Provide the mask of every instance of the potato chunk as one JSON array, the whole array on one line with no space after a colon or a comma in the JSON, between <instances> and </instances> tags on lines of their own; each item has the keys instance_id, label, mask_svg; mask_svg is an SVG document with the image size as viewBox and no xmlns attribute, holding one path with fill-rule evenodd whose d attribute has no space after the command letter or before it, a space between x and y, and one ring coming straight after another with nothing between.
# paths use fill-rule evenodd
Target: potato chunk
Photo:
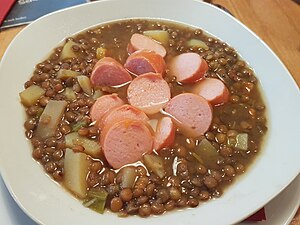
<instances>
[{"instance_id":1,"label":"potato chunk","mask_svg":"<svg viewBox=\"0 0 300 225\"><path fill-rule=\"evenodd\" d=\"M203 164L208 167L214 168L218 168L217 162L222 158L217 151L217 150L207 139L203 139L200 143L196 148L194 152L196 155L193 154L197 159L199 162L203 161ZM198 154L198 158L197 156Z\"/></svg>"},{"instance_id":2,"label":"potato chunk","mask_svg":"<svg viewBox=\"0 0 300 225\"><path fill-rule=\"evenodd\" d=\"M87 155L84 153L76 153L72 150L68 148L67 148L65 152L64 167L64 179L63 181L67 189L80 198L85 198L87 193L87 184L86 179L88 171L89 163L87 159Z\"/></svg>"},{"instance_id":3,"label":"potato chunk","mask_svg":"<svg viewBox=\"0 0 300 225\"><path fill-rule=\"evenodd\" d=\"M57 73L57 77L58 79L67 80L69 78L74 78L81 75L80 73L75 71L64 69L60 69Z\"/></svg>"},{"instance_id":4,"label":"potato chunk","mask_svg":"<svg viewBox=\"0 0 300 225\"><path fill-rule=\"evenodd\" d=\"M159 42L164 45L168 45L169 41L169 33L167 31L161 30L148 30L143 32L143 35L147 36Z\"/></svg>"},{"instance_id":5,"label":"potato chunk","mask_svg":"<svg viewBox=\"0 0 300 225\"><path fill-rule=\"evenodd\" d=\"M248 134L246 133L241 133L237 135L236 138L236 143L235 147L240 150L247 151L248 149Z\"/></svg>"},{"instance_id":6,"label":"potato chunk","mask_svg":"<svg viewBox=\"0 0 300 225\"><path fill-rule=\"evenodd\" d=\"M89 155L95 158L98 158L100 155L101 150L100 146L97 142L81 136L76 132L73 132L66 135L65 138L66 147L72 148L76 146L77 145L82 145L80 146L84 147L84 152Z\"/></svg>"},{"instance_id":7,"label":"potato chunk","mask_svg":"<svg viewBox=\"0 0 300 225\"><path fill-rule=\"evenodd\" d=\"M37 137L44 139L54 136L59 123L60 122L64 112L67 105L67 101L62 101L50 100L47 104L43 112L40 117L38 125L35 133L33 134Z\"/></svg>"},{"instance_id":8,"label":"potato chunk","mask_svg":"<svg viewBox=\"0 0 300 225\"><path fill-rule=\"evenodd\" d=\"M136 180L137 174L135 167L131 166L126 166L121 169L118 174L119 174L121 182L120 185L123 188L131 188L133 187Z\"/></svg>"},{"instance_id":9,"label":"potato chunk","mask_svg":"<svg viewBox=\"0 0 300 225\"><path fill-rule=\"evenodd\" d=\"M23 105L28 107L34 105L39 98L45 93L45 90L42 88L36 85L32 85L26 89L19 94L21 101Z\"/></svg>"},{"instance_id":10,"label":"potato chunk","mask_svg":"<svg viewBox=\"0 0 300 225\"><path fill-rule=\"evenodd\" d=\"M80 86L85 93L89 95L92 95L92 91L93 92L89 77L82 75L80 76L78 76L77 79Z\"/></svg>"},{"instance_id":11,"label":"potato chunk","mask_svg":"<svg viewBox=\"0 0 300 225\"><path fill-rule=\"evenodd\" d=\"M76 99L76 95L73 89L68 87L66 88L65 89L63 93L63 95L65 95L67 100L72 101Z\"/></svg>"},{"instance_id":12,"label":"potato chunk","mask_svg":"<svg viewBox=\"0 0 300 225\"><path fill-rule=\"evenodd\" d=\"M64 46L60 56L60 59L63 59L76 57L76 55L72 48L72 46L77 45L79 45L70 40L64 45Z\"/></svg>"},{"instance_id":13,"label":"potato chunk","mask_svg":"<svg viewBox=\"0 0 300 225\"><path fill-rule=\"evenodd\" d=\"M102 96L103 96L104 93L100 90L95 90L93 95L92 98L96 100L98 98Z\"/></svg>"},{"instance_id":14,"label":"potato chunk","mask_svg":"<svg viewBox=\"0 0 300 225\"><path fill-rule=\"evenodd\" d=\"M107 52L108 51L104 48L102 47L98 47L100 48L97 48L96 52L96 56L98 60L99 60L105 57Z\"/></svg>"},{"instance_id":15,"label":"potato chunk","mask_svg":"<svg viewBox=\"0 0 300 225\"><path fill-rule=\"evenodd\" d=\"M188 41L187 44L188 47L192 47L203 48L205 50L209 50L209 48L203 41L196 39L192 39Z\"/></svg>"},{"instance_id":16,"label":"potato chunk","mask_svg":"<svg viewBox=\"0 0 300 225\"><path fill-rule=\"evenodd\" d=\"M158 176L161 178L163 178L165 176L166 172L164 167L163 160L160 156L152 154L150 155L144 155L143 160L144 163L147 168L148 169L152 171Z\"/></svg>"}]
</instances>

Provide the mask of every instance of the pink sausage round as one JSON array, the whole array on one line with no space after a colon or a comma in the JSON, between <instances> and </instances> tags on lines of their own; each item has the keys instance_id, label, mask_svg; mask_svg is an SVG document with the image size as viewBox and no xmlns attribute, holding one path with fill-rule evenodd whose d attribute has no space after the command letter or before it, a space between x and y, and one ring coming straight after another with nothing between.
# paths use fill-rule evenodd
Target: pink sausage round
<instances>
[{"instance_id":1,"label":"pink sausage round","mask_svg":"<svg viewBox=\"0 0 300 225\"><path fill-rule=\"evenodd\" d=\"M201 80L197 83L196 83L194 88L193 89L193 93L197 94L203 97L208 100L211 104L216 105L222 104L226 103L229 99L229 90L221 80L214 78L209 78Z\"/></svg>"},{"instance_id":2,"label":"pink sausage round","mask_svg":"<svg viewBox=\"0 0 300 225\"><path fill-rule=\"evenodd\" d=\"M202 78L207 70L208 70L208 66L206 62L199 54L191 52L187 53L184 53L177 56L173 58L169 64L169 66L170 74L176 77L178 82L185 83L193 83Z\"/></svg>"},{"instance_id":3,"label":"pink sausage round","mask_svg":"<svg viewBox=\"0 0 300 225\"><path fill-rule=\"evenodd\" d=\"M158 54L153 51L145 50L140 50L131 54L127 59L124 66L129 72L135 75L139 75L151 72L157 73L164 74L166 67L165 61L164 60L161 55Z\"/></svg>"},{"instance_id":4,"label":"pink sausage round","mask_svg":"<svg viewBox=\"0 0 300 225\"><path fill-rule=\"evenodd\" d=\"M163 148L170 147L174 144L175 136L175 131L176 129L174 124L171 118L169 117L162 117L158 122L157 127L155 132L154 147L155 150L159 150Z\"/></svg>"},{"instance_id":5,"label":"pink sausage round","mask_svg":"<svg viewBox=\"0 0 300 225\"><path fill-rule=\"evenodd\" d=\"M104 57L97 62L94 67L90 77L91 83L94 86L116 86L124 84L130 82L132 79L131 75L125 70L121 64L114 59L110 57Z\"/></svg>"},{"instance_id":6,"label":"pink sausage round","mask_svg":"<svg viewBox=\"0 0 300 225\"><path fill-rule=\"evenodd\" d=\"M103 128L109 126L112 124L116 123L121 120L128 119L140 120L146 122L149 120L149 119L146 114L142 111L130 105L126 104L118 107L116 107L106 113L102 118L98 124L98 126L101 130L105 129Z\"/></svg>"},{"instance_id":7,"label":"pink sausage round","mask_svg":"<svg viewBox=\"0 0 300 225\"><path fill-rule=\"evenodd\" d=\"M160 111L166 104L170 99L171 95L170 90L168 83L164 80L160 74L151 73L147 73L139 76L132 81L129 86L127 90L127 95L129 103L133 106L138 108L143 111L147 114L154 114Z\"/></svg>"},{"instance_id":8,"label":"pink sausage round","mask_svg":"<svg viewBox=\"0 0 300 225\"><path fill-rule=\"evenodd\" d=\"M141 34L136 33L134 34L133 34L128 45L127 50L129 54L131 54L136 51L139 50L148 50L153 51L162 56L163 57L167 56L166 55L166 50L162 45L150 38Z\"/></svg>"},{"instance_id":9,"label":"pink sausage round","mask_svg":"<svg viewBox=\"0 0 300 225\"><path fill-rule=\"evenodd\" d=\"M145 153L150 153L153 149L153 137L151 132L146 124L142 121L135 120L129 119L125 119L127 120L122 120L110 126L105 135L101 135L101 144L105 157L107 161L113 168L118 169L123 166L127 164L134 163L140 160Z\"/></svg>"},{"instance_id":10,"label":"pink sausage round","mask_svg":"<svg viewBox=\"0 0 300 225\"><path fill-rule=\"evenodd\" d=\"M165 108L165 112L169 114L173 119L174 123L181 129L186 136L193 137L197 137L204 134L209 128L212 122L213 114L212 108L209 102L204 98L198 95L190 93L184 93L176 96L169 101Z\"/></svg>"},{"instance_id":11,"label":"pink sausage round","mask_svg":"<svg viewBox=\"0 0 300 225\"><path fill-rule=\"evenodd\" d=\"M117 94L112 94L110 95L104 95L98 98L91 108L90 112L90 116L93 122L94 121L100 121L105 114L112 109L116 107L120 106L124 104L123 100L119 98Z\"/></svg>"}]
</instances>

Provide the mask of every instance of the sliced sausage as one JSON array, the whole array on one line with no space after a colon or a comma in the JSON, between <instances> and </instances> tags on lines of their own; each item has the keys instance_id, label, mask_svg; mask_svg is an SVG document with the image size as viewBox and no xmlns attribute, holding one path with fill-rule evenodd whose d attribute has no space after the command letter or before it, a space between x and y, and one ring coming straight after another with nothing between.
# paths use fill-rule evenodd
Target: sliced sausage
<instances>
[{"instance_id":1,"label":"sliced sausage","mask_svg":"<svg viewBox=\"0 0 300 225\"><path fill-rule=\"evenodd\" d=\"M170 99L171 95L169 86L167 82L159 75L154 73L148 73L139 76L132 81L129 86L127 90L127 94L128 100L131 105L140 109L147 114L154 114L160 111L166 104Z\"/></svg>"},{"instance_id":2,"label":"sliced sausage","mask_svg":"<svg viewBox=\"0 0 300 225\"><path fill-rule=\"evenodd\" d=\"M200 95L209 101L211 104L216 105L223 104L227 102L229 98L229 90L221 80L214 78L208 78L206 79L200 80L195 86L193 89L193 93Z\"/></svg>"},{"instance_id":3,"label":"sliced sausage","mask_svg":"<svg viewBox=\"0 0 300 225\"><path fill-rule=\"evenodd\" d=\"M117 169L127 164L134 163L140 160L145 153L149 153L152 151L153 143L153 137L151 132L145 122L131 119L125 119L127 120L122 120L116 123L112 124L105 134L106 135L101 135L101 143L102 147L105 157L108 162L113 168Z\"/></svg>"},{"instance_id":4,"label":"sliced sausage","mask_svg":"<svg viewBox=\"0 0 300 225\"><path fill-rule=\"evenodd\" d=\"M109 95L104 95L98 98L91 108L90 112L90 116L93 122L101 120L104 115L110 110L113 108L120 106L124 104L123 100L119 98L117 94L113 94Z\"/></svg>"},{"instance_id":5,"label":"sliced sausage","mask_svg":"<svg viewBox=\"0 0 300 225\"><path fill-rule=\"evenodd\" d=\"M103 117L98 124L98 126L102 131L105 126L109 126L111 124L116 123L121 120L127 119L131 119L140 120L146 122L149 120L149 119L145 113L139 109L127 104L120 106L113 109L107 112Z\"/></svg>"},{"instance_id":6,"label":"sliced sausage","mask_svg":"<svg viewBox=\"0 0 300 225\"><path fill-rule=\"evenodd\" d=\"M212 108L210 104L206 99L201 96L190 93L184 93L176 96L169 101L165 108L165 112L169 114L173 119L174 123L184 132L186 136L193 137L197 137L204 134L209 128L212 121L213 114L212 112Z\"/></svg>"},{"instance_id":7,"label":"sliced sausage","mask_svg":"<svg viewBox=\"0 0 300 225\"><path fill-rule=\"evenodd\" d=\"M121 64L114 59L110 57L104 57L97 62L94 67L90 77L91 83L94 87L97 86L116 86L124 84L130 82L132 79L131 75L125 70Z\"/></svg>"},{"instance_id":8,"label":"sliced sausage","mask_svg":"<svg viewBox=\"0 0 300 225\"><path fill-rule=\"evenodd\" d=\"M141 34L136 33L134 34L133 34L128 45L127 50L129 54L131 54L136 51L139 50L148 50L153 51L162 56L163 57L167 56L166 55L166 50L162 45L150 38L146 36Z\"/></svg>"},{"instance_id":9,"label":"sliced sausage","mask_svg":"<svg viewBox=\"0 0 300 225\"><path fill-rule=\"evenodd\" d=\"M177 81L183 83L193 83L202 78L207 70L208 70L208 66L206 62L199 54L191 52L187 53L184 53L177 56L172 59L169 64L170 74L176 77Z\"/></svg>"},{"instance_id":10,"label":"sliced sausage","mask_svg":"<svg viewBox=\"0 0 300 225\"><path fill-rule=\"evenodd\" d=\"M159 73L163 75L165 71L166 67L165 61L164 60L161 55L158 54L153 51L145 50L139 50L130 55L127 59L124 66L129 72L135 75L139 75L144 74L150 72Z\"/></svg>"},{"instance_id":11,"label":"sliced sausage","mask_svg":"<svg viewBox=\"0 0 300 225\"><path fill-rule=\"evenodd\" d=\"M155 150L159 150L163 148L169 147L173 145L175 138L175 126L171 118L169 117L162 117L158 122L155 134L154 144L154 148Z\"/></svg>"}]
</instances>

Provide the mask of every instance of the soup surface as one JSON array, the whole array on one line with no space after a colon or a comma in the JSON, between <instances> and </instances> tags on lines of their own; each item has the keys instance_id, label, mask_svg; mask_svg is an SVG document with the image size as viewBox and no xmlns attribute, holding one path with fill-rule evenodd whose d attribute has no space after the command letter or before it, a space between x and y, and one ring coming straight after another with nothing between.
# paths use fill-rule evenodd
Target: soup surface
<instances>
[{"instance_id":1,"label":"soup surface","mask_svg":"<svg viewBox=\"0 0 300 225\"><path fill-rule=\"evenodd\" d=\"M25 107L27 118L24 124L26 137L31 141L33 148L32 155L43 167L50 176L77 197L83 201L83 205L101 213L108 209L120 216L137 215L146 217L152 214L157 215L175 209L187 207L196 207L204 201L221 196L226 187L239 175L245 172L261 149L263 138L267 130L264 104L255 75L234 49L223 42L206 34L202 30L164 21L135 19L114 22L91 28L67 39L63 45L54 49L48 58L37 65L30 79L24 84L25 90L20 93L21 101Z\"/></svg>"}]
</instances>

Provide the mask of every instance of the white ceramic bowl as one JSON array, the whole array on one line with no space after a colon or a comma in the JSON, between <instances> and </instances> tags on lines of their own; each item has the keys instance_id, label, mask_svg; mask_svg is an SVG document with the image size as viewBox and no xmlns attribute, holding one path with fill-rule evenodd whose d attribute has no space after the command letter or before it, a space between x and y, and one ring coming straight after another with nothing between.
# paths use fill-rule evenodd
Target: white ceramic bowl
<instances>
[{"instance_id":1,"label":"white ceramic bowl","mask_svg":"<svg viewBox=\"0 0 300 225\"><path fill-rule=\"evenodd\" d=\"M0 153L1 167L1 174L10 192L20 207L38 223L50 225L65 224L79 225L86 224L115 224L132 225L143 224L148 225L171 224L175 225L202 224L230 224L238 222L254 212L267 203L289 184L300 171L299 131L300 119L300 99L299 90L287 70L273 52L257 36L235 19L222 11L208 4L192 0L108 0L91 3L54 13L40 19L30 25L20 32L11 44L4 56L0 66L0 84L1 112L0 123L2 128L0 137L1 149ZM61 41L66 37L94 25L113 20L134 17L161 18L180 22L202 28L235 48L256 72L264 93L268 110L269 131L263 150L247 173L235 182L220 199L213 200L194 209L187 209L145 219L137 217L119 218L114 214L110 213L99 215L84 207L66 191L51 180L31 157L31 147L24 135L24 110L19 101L18 93L23 90L23 84L30 77L35 65L43 59Z\"/></svg>"}]
</instances>

